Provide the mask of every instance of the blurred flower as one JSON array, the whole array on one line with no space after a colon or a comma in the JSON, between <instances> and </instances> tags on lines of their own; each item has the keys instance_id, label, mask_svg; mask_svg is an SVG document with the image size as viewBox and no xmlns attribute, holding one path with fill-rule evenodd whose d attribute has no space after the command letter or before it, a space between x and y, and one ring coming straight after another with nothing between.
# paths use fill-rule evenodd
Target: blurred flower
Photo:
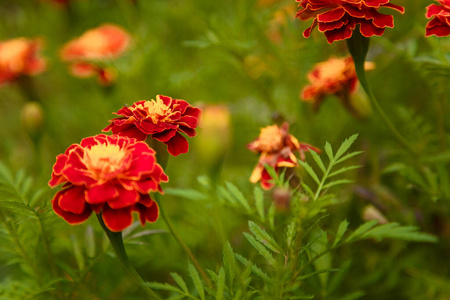
<instances>
[{"instance_id":1,"label":"blurred flower","mask_svg":"<svg viewBox=\"0 0 450 300\"><path fill-rule=\"evenodd\" d=\"M141 140L145 140L149 134L155 140L165 143L168 151L171 155L175 156L188 151L189 147L187 139L179 133L183 133L190 137L194 137L196 133L195 129L198 125L198 119L201 113L200 109L194 107L184 100L174 99L170 97L161 95L157 95L155 100L148 101L144 100L139 101L130 106L125 106L116 113L119 117L110 120L110 124L103 131L111 131L115 134L131 137Z\"/></svg>"},{"instance_id":2,"label":"blurred flower","mask_svg":"<svg viewBox=\"0 0 450 300\"><path fill-rule=\"evenodd\" d=\"M324 32L328 42L330 44L337 40L342 40L350 38L355 28L359 23L359 29L362 35L366 37L370 37L374 35L381 36L384 32L385 27L393 28L394 24L393 16L382 14L377 11L380 7L385 7L397 10L403 14L405 8L389 3L390 0L296 0L302 8L297 12L296 17L302 20L306 20L310 18L314 18L312 25L303 32L304 37L309 37L313 29L318 25L320 32Z\"/></svg>"},{"instance_id":3,"label":"blurred flower","mask_svg":"<svg viewBox=\"0 0 450 300\"><path fill-rule=\"evenodd\" d=\"M23 125L27 132L31 134L38 132L42 129L44 121L44 113L41 105L38 102L33 101L25 103L25 104L21 111L21 121Z\"/></svg>"},{"instance_id":4,"label":"blurred flower","mask_svg":"<svg viewBox=\"0 0 450 300\"><path fill-rule=\"evenodd\" d=\"M41 41L37 39L18 38L0 42L0 85L4 83L13 81L23 75L36 75L46 70L46 63L39 53L41 46Z\"/></svg>"},{"instance_id":5,"label":"blurred flower","mask_svg":"<svg viewBox=\"0 0 450 300\"><path fill-rule=\"evenodd\" d=\"M435 5L437 4L432 4L427 7L426 18L432 18L428 23L426 27L426 36L435 35L439 37L442 37L450 35L450 0L436 0L443 6Z\"/></svg>"},{"instance_id":6,"label":"blurred flower","mask_svg":"<svg viewBox=\"0 0 450 300\"><path fill-rule=\"evenodd\" d=\"M83 139L80 144L73 144L64 153L57 156L57 160L53 167L52 177L48 184L52 187L64 183L63 189L56 194L52 201L54 212L71 224L77 224L86 220L92 212L101 213L104 222L111 231L121 231L132 224L132 211L138 212L142 226L147 222L156 222L159 212L157 204L150 197L148 193L152 191L158 191L163 193L159 183L169 181L160 165L156 163L155 151L146 144L127 137L121 137L116 135L108 136L102 134Z\"/></svg>"},{"instance_id":7,"label":"blurred flower","mask_svg":"<svg viewBox=\"0 0 450 300\"><path fill-rule=\"evenodd\" d=\"M260 153L261 155L258 163L251 174L250 181L255 183L260 181L261 185L264 189L269 189L273 187L272 177L269 174L265 168L266 164L274 169L278 173L280 168L286 167L291 168L298 166L297 158L292 151L299 151L301 160L305 159L305 151L312 150L318 153L322 152L317 148L308 144L301 143L293 136L288 133L289 125L285 121L280 128L278 125L273 125L262 128L259 137L254 141L247 145L247 148L254 152Z\"/></svg>"},{"instance_id":8,"label":"blurred flower","mask_svg":"<svg viewBox=\"0 0 450 300\"><path fill-rule=\"evenodd\" d=\"M287 27L288 21L290 21L292 15L296 12L296 7L294 3L288 3L285 5L281 6L278 10L273 13L273 17L268 21L268 27L265 31L266 36L275 44L282 44L283 30Z\"/></svg>"},{"instance_id":9,"label":"blurred flower","mask_svg":"<svg viewBox=\"0 0 450 300\"><path fill-rule=\"evenodd\" d=\"M215 169L212 171L217 171L217 165L222 163L226 154L227 154L230 144L231 139L230 135L230 113L228 109L225 105L206 105L202 107L201 119L199 126L201 129L201 133L197 139L198 151L203 162Z\"/></svg>"},{"instance_id":10,"label":"blurred flower","mask_svg":"<svg viewBox=\"0 0 450 300\"><path fill-rule=\"evenodd\" d=\"M363 215L362 216L365 221L377 220L379 224L387 224L388 222L384 215L375 207L372 205L368 205L364 208L363 213Z\"/></svg>"},{"instance_id":11,"label":"blurred flower","mask_svg":"<svg viewBox=\"0 0 450 300\"><path fill-rule=\"evenodd\" d=\"M351 56L343 58L335 58L333 57L324 62L316 64L313 69L309 72L307 77L310 82L310 84L303 89L300 96L303 101L311 101L315 110L317 110L324 99L325 95L336 95L342 102L347 109L356 114L355 108L352 105L350 99L350 95L356 91L358 84L358 80L352 57ZM374 64L366 61L365 68L369 70L374 68Z\"/></svg>"},{"instance_id":12,"label":"blurred flower","mask_svg":"<svg viewBox=\"0 0 450 300\"><path fill-rule=\"evenodd\" d=\"M291 192L288 188L282 187L275 187L273 193L273 199L275 207L279 212L283 212L288 210L290 208L291 196Z\"/></svg>"},{"instance_id":13,"label":"blurred flower","mask_svg":"<svg viewBox=\"0 0 450 300\"><path fill-rule=\"evenodd\" d=\"M106 24L99 27L87 31L82 35L66 44L61 51L61 59L72 64L70 68L72 74L77 77L83 78L97 75L101 84L106 85L111 84L115 78L115 73L109 68L104 67L105 62L112 60L117 58L127 51L131 42L131 36L124 30L116 25Z\"/></svg>"}]
</instances>

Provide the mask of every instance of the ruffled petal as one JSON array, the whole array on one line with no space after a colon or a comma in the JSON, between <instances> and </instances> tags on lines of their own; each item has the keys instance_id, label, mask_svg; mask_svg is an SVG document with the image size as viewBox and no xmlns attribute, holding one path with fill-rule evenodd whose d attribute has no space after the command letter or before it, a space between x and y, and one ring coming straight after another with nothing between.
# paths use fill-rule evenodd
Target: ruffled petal
<instances>
[{"instance_id":1,"label":"ruffled petal","mask_svg":"<svg viewBox=\"0 0 450 300\"><path fill-rule=\"evenodd\" d=\"M186 139L181 134L177 133L170 140L166 142L166 143L168 147L168 151L171 155L176 156L183 153L187 153L189 149L189 145Z\"/></svg>"},{"instance_id":2,"label":"ruffled petal","mask_svg":"<svg viewBox=\"0 0 450 300\"><path fill-rule=\"evenodd\" d=\"M123 230L131 225L133 220L132 215L132 207L127 207L119 209L113 209L106 205L105 205L102 211L102 218L105 224L108 229L114 232L119 232Z\"/></svg>"}]
</instances>

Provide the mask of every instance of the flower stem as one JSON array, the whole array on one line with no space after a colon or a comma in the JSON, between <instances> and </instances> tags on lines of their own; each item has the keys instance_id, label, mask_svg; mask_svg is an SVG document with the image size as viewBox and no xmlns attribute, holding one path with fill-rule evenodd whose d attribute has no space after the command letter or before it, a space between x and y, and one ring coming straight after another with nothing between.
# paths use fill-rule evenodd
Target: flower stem
<instances>
[{"instance_id":1,"label":"flower stem","mask_svg":"<svg viewBox=\"0 0 450 300\"><path fill-rule=\"evenodd\" d=\"M161 202L159 198L159 194L155 194L155 199L159 207L160 213L166 224L169 230L173 236L181 246L185 252L194 264L197 269L200 273L208 287L212 289L212 285L211 282L207 276L206 273L197 260L186 244L181 238L179 234L176 231L173 225L170 220L166 215Z\"/></svg>"},{"instance_id":2,"label":"flower stem","mask_svg":"<svg viewBox=\"0 0 450 300\"><path fill-rule=\"evenodd\" d=\"M162 300L148 285L146 285L144 281L131 264L126 253L123 242L122 236L122 232L113 232L108 229L104 223L102 218L101 214L96 214L100 224L105 232L108 238L117 257L122 264L125 269L135 282L139 284L146 292L152 299Z\"/></svg>"},{"instance_id":3,"label":"flower stem","mask_svg":"<svg viewBox=\"0 0 450 300\"><path fill-rule=\"evenodd\" d=\"M391 133L396 139L402 147L403 146L411 155L418 155L417 151L412 147L396 128L383 110L372 91L370 87L366 78L364 66L365 61L366 57L369 47L369 38L362 36L359 30L355 30L351 38L347 40L347 44L349 51L353 58L356 72L359 80L362 86L366 92L369 98L376 110L378 112L386 126L387 126Z\"/></svg>"}]
</instances>

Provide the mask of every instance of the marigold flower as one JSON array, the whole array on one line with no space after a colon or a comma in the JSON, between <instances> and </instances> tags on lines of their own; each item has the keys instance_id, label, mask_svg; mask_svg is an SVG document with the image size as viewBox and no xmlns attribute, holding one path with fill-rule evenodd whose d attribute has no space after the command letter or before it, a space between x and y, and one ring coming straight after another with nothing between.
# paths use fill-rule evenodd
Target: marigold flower
<instances>
[{"instance_id":1,"label":"marigold flower","mask_svg":"<svg viewBox=\"0 0 450 300\"><path fill-rule=\"evenodd\" d=\"M0 84L13 81L23 75L36 75L46 70L46 63L39 53L41 46L41 41L38 39L18 38L0 42Z\"/></svg>"},{"instance_id":2,"label":"marigold flower","mask_svg":"<svg viewBox=\"0 0 450 300\"><path fill-rule=\"evenodd\" d=\"M393 28L394 24L393 16L382 14L377 11L380 7L385 7L397 10L403 14L405 8L389 3L391 0L296 0L302 8L297 12L296 17L302 20L306 20L310 18L314 18L312 25L303 32L304 37L309 37L313 29L318 25L320 32L324 32L327 40L330 44L337 40L342 40L350 38L355 28L359 24L361 34L366 37L370 37L374 35L379 36L383 34L386 27Z\"/></svg>"},{"instance_id":3,"label":"marigold flower","mask_svg":"<svg viewBox=\"0 0 450 300\"><path fill-rule=\"evenodd\" d=\"M342 58L335 58L333 57L324 62L316 64L312 70L308 73L307 77L310 82L310 84L303 89L300 96L303 101L311 101L315 110L317 110L324 99L326 95L334 94L341 100L346 108L352 110L350 102L350 95L356 91L358 84L358 80L352 57L349 57ZM365 62L365 69L374 69L374 64L370 62Z\"/></svg>"},{"instance_id":4,"label":"marigold flower","mask_svg":"<svg viewBox=\"0 0 450 300\"><path fill-rule=\"evenodd\" d=\"M291 168L298 166L298 161L293 151L299 151L301 160L305 160L305 156L304 152L312 150L318 153L322 152L317 148L305 143L300 143L294 136L290 135L288 130L289 125L285 121L280 128L278 125L273 125L262 128L259 137L248 145L247 148L254 152L260 153L261 155L258 163L251 175L250 180L253 184L260 181L262 187L267 190L273 187L272 177L269 174L265 168L265 165L271 166L278 173L280 168L284 167Z\"/></svg>"},{"instance_id":5,"label":"marigold flower","mask_svg":"<svg viewBox=\"0 0 450 300\"><path fill-rule=\"evenodd\" d=\"M450 0L437 0L442 6L434 4L428 5L426 15L427 19L432 18L428 23L426 27L426 36L435 35L439 37L442 37L450 35Z\"/></svg>"},{"instance_id":6,"label":"marigold flower","mask_svg":"<svg viewBox=\"0 0 450 300\"><path fill-rule=\"evenodd\" d=\"M156 163L155 151L146 144L130 138L115 135L111 136L101 134L83 139L80 144L73 144L64 153L57 156L49 186L54 187L60 184L64 183L63 189L56 194L52 201L54 212L71 224L77 224L83 222L90 216L92 211L96 213L102 213L102 217L105 224L111 231L121 231L132 224L132 211L137 212L142 226L147 222L156 222L159 212L157 204L150 197L148 193L157 191L162 193L160 182L167 182L168 178L160 165Z\"/></svg>"},{"instance_id":7,"label":"marigold flower","mask_svg":"<svg viewBox=\"0 0 450 300\"><path fill-rule=\"evenodd\" d=\"M188 142L184 136L179 133L183 133L190 137L194 137L196 133L195 129L198 125L198 119L200 115L200 109L194 107L184 100L176 99L167 96L157 95L155 100L148 101L144 100L139 101L130 106L125 106L116 113L120 117L110 120L110 125L103 129L104 132L111 131L115 134L131 137L141 140L145 140L149 135L154 139L167 145L169 153L174 156L187 152L189 148Z\"/></svg>"},{"instance_id":8,"label":"marigold flower","mask_svg":"<svg viewBox=\"0 0 450 300\"><path fill-rule=\"evenodd\" d=\"M101 84L108 85L114 80L114 73L104 66L105 61L116 59L129 49L131 41L131 36L124 30L116 25L106 24L99 27L87 31L82 35L67 43L61 50L61 56L62 60L72 63L70 70L74 76L82 78L89 77L97 75Z\"/></svg>"}]
</instances>

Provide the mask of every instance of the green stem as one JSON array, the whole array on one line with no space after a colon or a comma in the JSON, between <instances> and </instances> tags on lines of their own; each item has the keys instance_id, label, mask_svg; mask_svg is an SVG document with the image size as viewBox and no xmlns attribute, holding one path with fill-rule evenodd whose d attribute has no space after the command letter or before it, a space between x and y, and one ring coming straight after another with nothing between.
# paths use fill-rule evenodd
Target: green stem
<instances>
[{"instance_id":1,"label":"green stem","mask_svg":"<svg viewBox=\"0 0 450 300\"><path fill-rule=\"evenodd\" d=\"M170 220L166 215L161 202L159 198L159 194L155 194L155 199L159 207L160 213L166 224L169 230L173 236L181 246L185 252L194 264L197 269L200 273L208 287L212 289L212 285L210 281L205 272L189 248L184 242L176 231L173 225Z\"/></svg>"},{"instance_id":2,"label":"green stem","mask_svg":"<svg viewBox=\"0 0 450 300\"><path fill-rule=\"evenodd\" d=\"M392 134L396 139L399 143L402 146L411 154L416 156L418 155L417 151L410 146L407 140L403 137L390 120L386 114L383 110L376 98L371 89L366 78L364 66L365 61L367 52L369 48L369 38L363 37L358 30L355 30L351 38L347 40L347 44L349 51L353 58L356 72L359 80L362 86L366 92L373 105Z\"/></svg>"},{"instance_id":3,"label":"green stem","mask_svg":"<svg viewBox=\"0 0 450 300\"><path fill-rule=\"evenodd\" d=\"M101 214L96 214L100 224L105 232L110 242L117 257L122 264L125 269L135 282L139 284L146 292L152 299L162 300L148 285L146 285L144 281L131 264L126 253L123 242L122 232L113 232L108 229L104 223Z\"/></svg>"}]
</instances>

